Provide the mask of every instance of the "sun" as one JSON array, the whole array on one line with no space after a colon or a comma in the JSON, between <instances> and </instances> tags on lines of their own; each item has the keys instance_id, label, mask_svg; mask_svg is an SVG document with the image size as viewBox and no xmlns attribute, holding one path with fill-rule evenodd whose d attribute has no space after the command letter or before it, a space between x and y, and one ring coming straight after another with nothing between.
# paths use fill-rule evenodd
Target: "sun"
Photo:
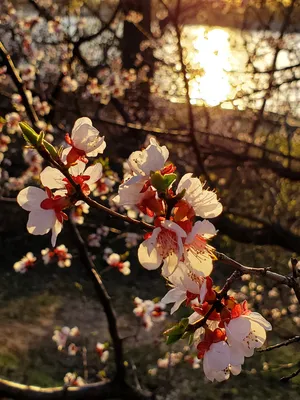
<instances>
[{"instance_id":1,"label":"sun","mask_svg":"<svg viewBox=\"0 0 300 400\"><path fill-rule=\"evenodd\" d=\"M187 57L187 61L190 67L189 76L190 74L190 95L192 104L198 104L202 100L209 106L215 106L227 99L231 91L231 87L228 76L226 72L231 69L230 58L231 50L230 52L229 34L226 30L218 28L211 29L203 27L188 27L186 33L186 37L192 37L192 48ZM202 71L200 74L194 71Z\"/></svg>"}]
</instances>

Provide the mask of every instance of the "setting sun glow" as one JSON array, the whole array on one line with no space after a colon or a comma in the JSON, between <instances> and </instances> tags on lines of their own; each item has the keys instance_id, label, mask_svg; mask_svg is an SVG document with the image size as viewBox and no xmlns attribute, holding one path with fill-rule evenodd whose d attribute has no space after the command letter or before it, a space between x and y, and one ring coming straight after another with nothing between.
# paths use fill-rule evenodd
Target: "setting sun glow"
<instances>
[{"instance_id":1,"label":"setting sun glow","mask_svg":"<svg viewBox=\"0 0 300 400\"><path fill-rule=\"evenodd\" d=\"M229 34L226 30L215 28L207 31L205 27L189 27L188 36L192 37L192 44L194 51L189 53L187 57L190 68L190 77L192 78L190 82L190 95L193 104L200 104L204 101L208 106L215 106L228 98L231 88L226 71L231 70L231 65L229 60L230 54ZM200 70L202 73L193 72Z\"/></svg>"}]
</instances>

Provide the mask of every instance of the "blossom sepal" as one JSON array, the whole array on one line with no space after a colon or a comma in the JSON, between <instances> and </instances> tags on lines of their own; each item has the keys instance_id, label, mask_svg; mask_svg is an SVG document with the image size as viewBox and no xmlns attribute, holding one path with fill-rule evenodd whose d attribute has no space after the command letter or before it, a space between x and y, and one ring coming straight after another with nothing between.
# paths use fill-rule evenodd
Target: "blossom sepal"
<instances>
[{"instance_id":1,"label":"blossom sepal","mask_svg":"<svg viewBox=\"0 0 300 400\"><path fill-rule=\"evenodd\" d=\"M157 172L151 172L150 174L151 180L151 184L159 193L161 192L165 192L172 184L176 179L177 175L173 173L171 174L162 175L160 171L155 171Z\"/></svg>"}]
</instances>

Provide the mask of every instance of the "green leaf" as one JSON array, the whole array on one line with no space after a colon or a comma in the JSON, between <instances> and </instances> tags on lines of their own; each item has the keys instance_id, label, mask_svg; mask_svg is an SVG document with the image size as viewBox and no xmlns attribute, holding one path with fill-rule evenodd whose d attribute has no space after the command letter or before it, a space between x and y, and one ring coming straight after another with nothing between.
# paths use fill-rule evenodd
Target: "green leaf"
<instances>
[{"instance_id":1,"label":"green leaf","mask_svg":"<svg viewBox=\"0 0 300 400\"><path fill-rule=\"evenodd\" d=\"M180 321L180 322L164 332L164 335L168 336L173 335L179 335L180 333L181 337L184 333L189 323L188 318L185 318Z\"/></svg>"},{"instance_id":2,"label":"green leaf","mask_svg":"<svg viewBox=\"0 0 300 400\"><path fill-rule=\"evenodd\" d=\"M33 128L31 128L28 124L24 122L20 122L19 124L25 139L29 144L38 149L42 146L49 152L53 159L56 159L58 156L57 150L48 142L44 139L44 133L42 132L39 134L35 132Z\"/></svg>"},{"instance_id":3,"label":"green leaf","mask_svg":"<svg viewBox=\"0 0 300 400\"><path fill-rule=\"evenodd\" d=\"M167 344L169 345L174 343L181 339L182 335L180 334L178 335L174 335L168 336L166 343Z\"/></svg>"}]
</instances>

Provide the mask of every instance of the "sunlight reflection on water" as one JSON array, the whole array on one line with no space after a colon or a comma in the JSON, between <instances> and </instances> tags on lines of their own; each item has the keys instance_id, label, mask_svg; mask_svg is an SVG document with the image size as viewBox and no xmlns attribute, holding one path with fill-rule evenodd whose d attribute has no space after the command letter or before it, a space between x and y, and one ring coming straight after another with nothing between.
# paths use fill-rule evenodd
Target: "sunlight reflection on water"
<instances>
[{"instance_id":1,"label":"sunlight reflection on water","mask_svg":"<svg viewBox=\"0 0 300 400\"><path fill-rule=\"evenodd\" d=\"M252 61L256 71L266 71L272 67L274 56L274 40L278 39L280 33L272 31L246 31L242 33L236 29L204 26L184 26L181 44L185 50L185 57L189 80L191 103L197 105L218 106L229 109L236 108L241 110L248 106L252 108L260 108L269 83L269 74L259 73L254 76L253 71L247 67L248 57L246 46L250 52L255 52L255 56ZM158 72L155 78L162 93L175 103L185 103L184 86L180 73L181 67L176 55L178 50L175 37L169 32L166 36L166 44L161 51L159 57L176 66L172 69L165 66ZM277 56L276 68L285 68L298 62L297 57L298 49L300 50L299 34L287 34L285 46L292 46L294 53L282 49ZM289 86L277 94L276 100L268 102L268 110L280 113L283 109L282 104L288 102L293 108L299 98L299 87ZM255 92L247 104L243 99L243 94L247 94ZM255 94L258 87L259 91Z\"/></svg>"},{"instance_id":2,"label":"sunlight reflection on water","mask_svg":"<svg viewBox=\"0 0 300 400\"><path fill-rule=\"evenodd\" d=\"M188 53L187 60L192 69L199 69L203 71L202 75L197 75L190 83L190 95L192 103L196 104L198 100L204 100L207 105L212 106L216 106L222 101L226 100L231 92L231 87L228 76L226 71L231 71L229 34L226 30L218 28L212 29L206 33L205 27L197 27L195 28L189 28L189 34L193 37L192 41L193 51Z\"/></svg>"}]
</instances>

